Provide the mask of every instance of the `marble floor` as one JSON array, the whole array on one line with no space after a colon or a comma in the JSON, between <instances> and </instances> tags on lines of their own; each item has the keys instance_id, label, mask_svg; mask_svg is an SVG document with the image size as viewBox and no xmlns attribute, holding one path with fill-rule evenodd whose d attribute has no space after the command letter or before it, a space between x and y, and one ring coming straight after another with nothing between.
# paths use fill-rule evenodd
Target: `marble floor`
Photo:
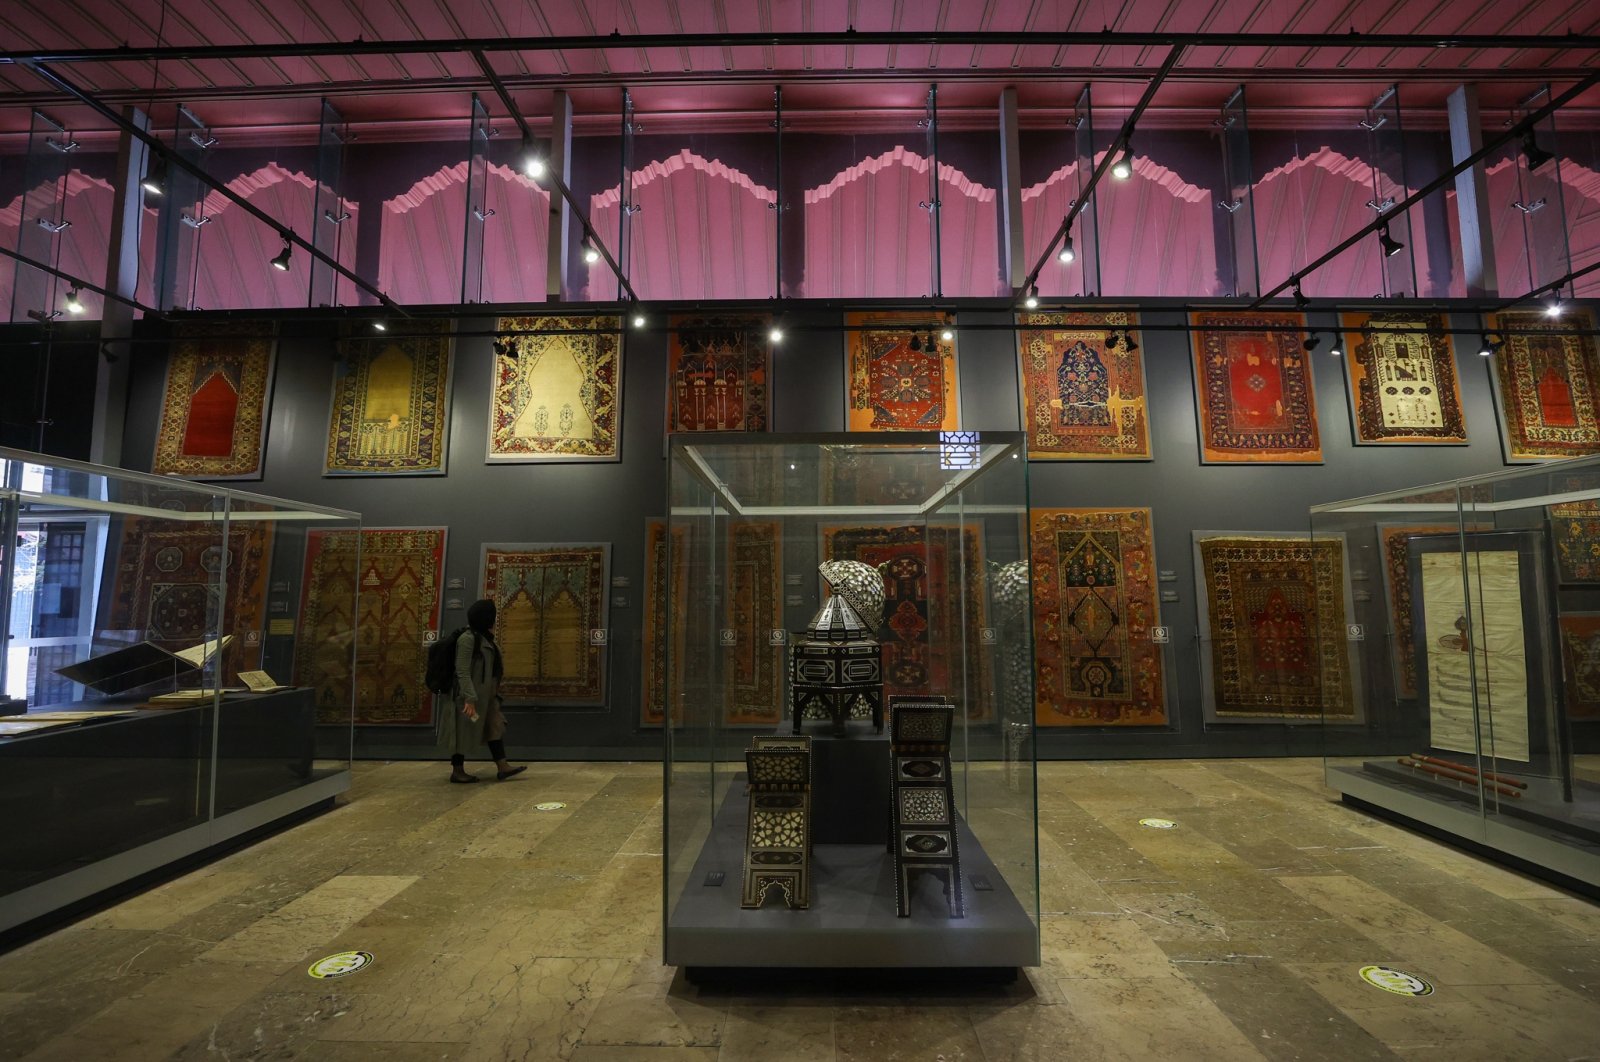
<instances>
[{"instance_id":1,"label":"marble floor","mask_svg":"<svg viewBox=\"0 0 1600 1062\"><path fill-rule=\"evenodd\" d=\"M515 783L448 786L440 764L359 764L350 799L327 813L0 956L0 1059L543 1059L600 1060L965 1059L1448 1059L1452 1062L1600 1058L1600 906L1342 807L1322 785L1319 760L1248 761L1043 764L1039 770L1044 964L1012 986L960 990L808 987L794 995L754 986L700 990L660 963L660 767L655 764L537 764ZM1391 995L1358 979L1358 968L1376 962L1430 979L1432 996ZM337 981L308 978L307 962L348 948L373 952L372 965ZM1176 820L1173 831L1139 827L1142 815ZM538 801L564 801L564 810L536 811Z\"/></svg>"}]
</instances>

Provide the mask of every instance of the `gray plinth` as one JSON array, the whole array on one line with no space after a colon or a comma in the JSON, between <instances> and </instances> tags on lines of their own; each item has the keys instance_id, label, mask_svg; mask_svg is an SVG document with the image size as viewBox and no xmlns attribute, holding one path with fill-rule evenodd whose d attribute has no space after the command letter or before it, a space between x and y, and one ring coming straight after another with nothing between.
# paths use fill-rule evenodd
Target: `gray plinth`
<instances>
[{"instance_id":1,"label":"gray plinth","mask_svg":"<svg viewBox=\"0 0 1600 1062\"><path fill-rule=\"evenodd\" d=\"M713 823L711 833L681 895L672 899L664 960L670 965L701 967L941 968L1033 966L1039 962L1038 930L963 820L957 824L966 890L966 918L951 919L936 880L927 874L917 877L908 918L896 915L893 861L884 844L815 844L812 852L811 907L792 911L775 901L756 911L739 907L745 827L744 782L736 778ZM707 885L708 874L723 872L722 885ZM992 889L975 889L973 880L982 878ZM886 821L887 810L872 817Z\"/></svg>"}]
</instances>

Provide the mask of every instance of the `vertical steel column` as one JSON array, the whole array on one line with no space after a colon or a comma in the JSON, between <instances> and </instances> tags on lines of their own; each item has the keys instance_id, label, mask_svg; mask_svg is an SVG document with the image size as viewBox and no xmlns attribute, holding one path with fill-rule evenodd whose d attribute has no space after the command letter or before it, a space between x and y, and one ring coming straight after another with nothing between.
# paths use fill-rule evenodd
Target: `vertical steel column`
<instances>
[{"instance_id":1,"label":"vertical steel column","mask_svg":"<svg viewBox=\"0 0 1600 1062\"><path fill-rule=\"evenodd\" d=\"M1495 259L1492 222L1488 205L1486 179L1483 163L1479 162L1455 176L1457 218L1466 292L1472 298L1493 297L1499 289ZM1482 149L1482 129L1476 85L1460 85L1447 98L1452 164L1456 165Z\"/></svg>"},{"instance_id":2,"label":"vertical steel column","mask_svg":"<svg viewBox=\"0 0 1600 1062\"><path fill-rule=\"evenodd\" d=\"M1241 296L1255 295L1261 289L1253 201L1253 165L1250 147L1244 85L1240 85L1226 100L1216 123L1221 130L1225 188L1218 207L1228 213L1228 243L1231 254L1230 270L1220 271L1232 284L1227 294Z\"/></svg>"},{"instance_id":3,"label":"vertical steel column","mask_svg":"<svg viewBox=\"0 0 1600 1062\"><path fill-rule=\"evenodd\" d=\"M1087 84L1075 102L1073 115L1075 171L1078 190L1072 205L1082 200L1096 165L1091 89ZM1100 291L1101 280L1096 202L1088 202L1080 211L1078 217L1079 231L1075 243L1076 259L1073 264L1078 267L1081 284L1079 294L1094 295Z\"/></svg>"},{"instance_id":4,"label":"vertical steel column","mask_svg":"<svg viewBox=\"0 0 1600 1062\"><path fill-rule=\"evenodd\" d=\"M571 211L564 196L552 189L549 199L549 221L547 239L547 301L562 302L566 296L569 263ZM550 156L548 162L550 171L559 179L560 185L570 187L571 172L572 106L570 96L563 91L556 91L552 103Z\"/></svg>"},{"instance_id":5,"label":"vertical steel column","mask_svg":"<svg viewBox=\"0 0 1600 1062\"><path fill-rule=\"evenodd\" d=\"M484 227L495 213L486 203L488 143L494 134L487 109L475 92L471 99L471 117L464 217L462 274L460 302L465 304L482 302L482 295Z\"/></svg>"},{"instance_id":6,"label":"vertical steel column","mask_svg":"<svg viewBox=\"0 0 1600 1062\"><path fill-rule=\"evenodd\" d=\"M999 146L1001 173L1000 266L1005 291L1014 291L1021 287L1025 279L1028 267L1026 259L1021 198L1020 147L1017 95L1015 88L1002 89L999 100Z\"/></svg>"},{"instance_id":7,"label":"vertical steel column","mask_svg":"<svg viewBox=\"0 0 1600 1062\"><path fill-rule=\"evenodd\" d=\"M773 97L774 115L772 123L774 134L775 200L769 207L774 219L774 244L775 250L773 299L783 298L783 215L785 208L783 176L783 110L782 85L774 87Z\"/></svg>"},{"instance_id":8,"label":"vertical steel column","mask_svg":"<svg viewBox=\"0 0 1600 1062\"><path fill-rule=\"evenodd\" d=\"M941 227L937 114L937 84L929 86L925 107L925 116L922 123L926 130L926 156L930 159L929 174L929 199L920 205L928 212L931 228L931 295L936 298L942 295Z\"/></svg>"},{"instance_id":9,"label":"vertical steel column","mask_svg":"<svg viewBox=\"0 0 1600 1062\"><path fill-rule=\"evenodd\" d=\"M630 273L632 217L640 208L633 198L632 180L634 149L633 137L643 128L635 120L634 104L630 92L624 87L622 93L619 204L616 259L619 271L625 276ZM617 281L617 299L623 298L621 286Z\"/></svg>"},{"instance_id":10,"label":"vertical steel column","mask_svg":"<svg viewBox=\"0 0 1600 1062\"><path fill-rule=\"evenodd\" d=\"M342 115L325 97L320 102L320 116L316 179L310 235L313 246L338 261L345 230L344 225L351 217L343 197L343 168L347 131ZM310 267L308 307L338 306L338 274L320 259L313 258Z\"/></svg>"},{"instance_id":11,"label":"vertical steel column","mask_svg":"<svg viewBox=\"0 0 1600 1062\"><path fill-rule=\"evenodd\" d=\"M102 313L100 335L102 356L98 361L89 459L97 463L121 467L127 406L133 308L127 304L107 297ZM124 130L118 137L116 166L113 176L114 199L110 225L108 253L103 286L107 290L128 299L136 297L140 270L140 238L144 219L144 194L140 183L146 173L149 147ZM149 117L135 107L125 110L125 117L140 129L149 129Z\"/></svg>"}]
</instances>

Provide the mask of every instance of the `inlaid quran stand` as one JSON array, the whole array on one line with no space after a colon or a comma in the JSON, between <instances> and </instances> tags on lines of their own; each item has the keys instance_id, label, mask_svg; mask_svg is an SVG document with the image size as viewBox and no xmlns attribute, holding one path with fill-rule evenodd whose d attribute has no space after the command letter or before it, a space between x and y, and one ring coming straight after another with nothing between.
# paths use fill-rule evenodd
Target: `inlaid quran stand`
<instances>
[{"instance_id":1,"label":"inlaid quran stand","mask_svg":"<svg viewBox=\"0 0 1600 1062\"><path fill-rule=\"evenodd\" d=\"M833 736L846 737L848 722L854 718L870 718L877 734L884 729L882 648L874 633L881 618L884 595L883 576L866 564L853 561L830 561L818 566L831 591L821 608L791 647L790 668L793 732L799 735L806 720L821 719L831 720Z\"/></svg>"},{"instance_id":2,"label":"inlaid quran stand","mask_svg":"<svg viewBox=\"0 0 1600 1062\"><path fill-rule=\"evenodd\" d=\"M809 907L810 802L810 748L753 748L746 751L749 789L746 852L741 908L761 908L771 888L777 886L788 909Z\"/></svg>"},{"instance_id":3,"label":"inlaid quran stand","mask_svg":"<svg viewBox=\"0 0 1600 1062\"><path fill-rule=\"evenodd\" d=\"M964 910L949 754L954 705L947 701L913 697L894 697L890 704L892 787L890 849L894 860L897 913L900 918L910 916L911 877L918 872L940 877L951 918L964 918Z\"/></svg>"}]
</instances>

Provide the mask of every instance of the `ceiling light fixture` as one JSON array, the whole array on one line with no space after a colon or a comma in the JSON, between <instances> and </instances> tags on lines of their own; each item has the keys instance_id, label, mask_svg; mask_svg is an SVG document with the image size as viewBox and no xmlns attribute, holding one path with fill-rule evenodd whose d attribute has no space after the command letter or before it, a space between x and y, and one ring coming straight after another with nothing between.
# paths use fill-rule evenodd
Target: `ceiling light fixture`
<instances>
[{"instance_id":1,"label":"ceiling light fixture","mask_svg":"<svg viewBox=\"0 0 1600 1062\"><path fill-rule=\"evenodd\" d=\"M635 309L632 318L633 327L637 329L641 329L646 326L647 320L646 315L642 309Z\"/></svg>"},{"instance_id":2,"label":"ceiling light fixture","mask_svg":"<svg viewBox=\"0 0 1600 1062\"><path fill-rule=\"evenodd\" d=\"M1554 318L1561 316L1564 309L1561 298L1557 294L1553 294L1546 300L1545 307L1545 312L1546 316Z\"/></svg>"},{"instance_id":3,"label":"ceiling light fixture","mask_svg":"<svg viewBox=\"0 0 1600 1062\"><path fill-rule=\"evenodd\" d=\"M598 249L591 238L586 238L583 244L582 258L585 262L592 265L598 262L601 257Z\"/></svg>"},{"instance_id":4,"label":"ceiling light fixture","mask_svg":"<svg viewBox=\"0 0 1600 1062\"><path fill-rule=\"evenodd\" d=\"M1107 334L1105 341L1105 347L1109 350L1114 350L1119 344L1121 340L1118 332L1114 330Z\"/></svg>"},{"instance_id":5,"label":"ceiling light fixture","mask_svg":"<svg viewBox=\"0 0 1600 1062\"><path fill-rule=\"evenodd\" d=\"M1304 310L1308 306L1309 300L1304 294L1298 277L1293 279L1293 287L1292 296L1295 308L1298 310Z\"/></svg>"},{"instance_id":6,"label":"ceiling light fixture","mask_svg":"<svg viewBox=\"0 0 1600 1062\"><path fill-rule=\"evenodd\" d=\"M1058 253L1058 260L1064 264L1068 264L1074 261L1076 256L1072 238L1069 232L1066 236L1062 246Z\"/></svg>"},{"instance_id":7,"label":"ceiling light fixture","mask_svg":"<svg viewBox=\"0 0 1600 1062\"><path fill-rule=\"evenodd\" d=\"M166 166L164 158L158 157L151 161L147 167L145 175L141 182L141 189L150 196L161 197L166 193Z\"/></svg>"},{"instance_id":8,"label":"ceiling light fixture","mask_svg":"<svg viewBox=\"0 0 1600 1062\"><path fill-rule=\"evenodd\" d=\"M1304 340L1302 344L1303 348L1307 353L1312 352L1320 345L1321 337L1313 333L1308 335Z\"/></svg>"},{"instance_id":9,"label":"ceiling light fixture","mask_svg":"<svg viewBox=\"0 0 1600 1062\"><path fill-rule=\"evenodd\" d=\"M525 142L522 163L523 172L530 178L536 180L545 175L547 167L543 156L531 142Z\"/></svg>"},{"instance_id":10,"label":"ceiling light fixture","mask_svg":"<svg viewBox=\"0 0 1600 1062\"><path fill-rule=\"evenodd\" d=\"M1484 333L1480 338L1479 348L1478 352L1481 357L1489 357L1493 355L1495 345L1492 343L1488 334Z\"/></svg>"},{"instance_id":11,"label":"ceiling light fixture","mask_svg":"<svg viewBox=\"0 0 1600 1062\"><path fill-rule=\"evenodd\" d=\"M1554 158L1554 154L1538 145L1534 130L1530 128L1524 132L1522 139L1522 150L1529 172L1536 170Z\"/></svg>"},{"instance_id":12,"label":"ceiling light fixture","mask_svg":"<svg viewBox=\"0 0 1600 1062\"><path fill-rule=\"evenodd\" d=\"M82 315L85 311L85 307L82 301L79 287L73 286L68 291L64 304L67 311L73 315Z\"/></svg>"},{"instance_id":13,"label":"ceiling light fixture","mask_svg":"<svg viewBox=\"0 0 1600 1062\"><path fill-rule=\"evenodd\" d=\"M1332 340L1329 352L1331 356L1336 357L1342 356L1343 352L1337 331L1330 334Z\"/></svg>"},{"instance_id":14,"label":"ceiling light fixture","mask_svg":"<svg viewBox=\"0 0 1600 1062\"><path fill-rule=\"evenodd\" d=\"M952 327L946 326L942 331L940 335L941 340L945 342L951 342L954 338L954 331Z\"/></svg>"},{"instance_id":15,"label":"ceiling light fixture","mask_svg":"<svg viewBox=\"0 0 1600 1062\"><path fill-rule=\"evenodd\" d=\"M372 324L373 329L378 332L385 332L387 329L386 321L381 320L374 320Z\"/></svg>"},{"instance_id":16,"label":"ceiling light fixture","mask_svg":"<svg viewBox=\"0 0 1600 1062\"><path fill-rule=\"evenodd\" d=\"M923 348L922 339L913 331L907 345L908 349L913 352L920 352Z\"/></svg>"},{"instance_id":17,"label":"ceiling light fixture","mask_svg":"<svg viewBox=\"0 0 1600 1062\"><path fill-rule=\"evenodd\" d=\"M1037 285L1030 286L1029 292L1024 301L1024 307L1031 310L1037 308L1039 304Z\"/></svg>"},{"instance_id":18,"label":"ceiling light fixture","mask_svg":"<svg viewBox=\"0 0 1600 1062\"><path fill-rule=\"evenodd\" d=\"M1380 245L1385 258L1392 257L1404 249L1405 245L1391 235L1388 225L1386 224L1379 228L1378 233Z\"/></svg>"},{"instance_id":19,"label":"ceiling light fixture","mask_svg":"<svg viewBox=\"0 0 1600 1062\"><path fill-rule=\"evenodd\" d=\"M1125 350L1131 353L1139 350L1139 346L1130 330L1124 330L1123 335L1123 339Z\"/></svg>"},{"instance_id":20,"label":"ceiling light fixture","mask_svg":"<svg viewBox=\"0 0 1600 1062\"><path fill-rule=\"evenodd\" d=\"M784 331L780 323L775 322L769 332L769 341L774 344L780 344L784 337Z\"/></svg>"},{"instance_id":21,"label":"ceiling light fixture","mask_svg":"<svg viewBox=\"0 0 1600 1062\"><path fill-rule=\"evenodd\" d=\"M282 237L283 246L280 252L270 260L270 265L278 271L289 271L293 250L293 243L286 234Z\"/></svg>"},{"instance_id":22,"label":"ceiling light fixture","mask_svg":"<svg viewBox=\"0 0 1600 1062\"><path fill-rule=\"evenodd\" d=\"M1125 142L1122 148L1121 154L1114 163L1111 171L1114 177L1120 180L1126 180L1130 178L1133 172L1133 158L1131 150L1131 144Z\"/></svg>"}]
</instances>

